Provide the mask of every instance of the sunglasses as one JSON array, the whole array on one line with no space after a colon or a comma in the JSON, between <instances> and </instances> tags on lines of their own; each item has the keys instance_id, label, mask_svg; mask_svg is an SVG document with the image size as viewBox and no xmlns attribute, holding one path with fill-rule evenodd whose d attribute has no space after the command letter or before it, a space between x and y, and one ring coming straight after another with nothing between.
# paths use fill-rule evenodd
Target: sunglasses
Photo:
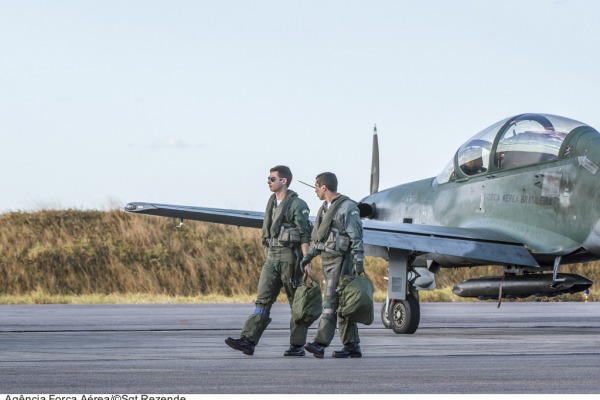
<instances>
[{"instance_id":1,"label":"sunglasses","mask_svg":"<svg viewBox=\"0 0 600 400\"><path fill-rule=\"evenodd\" d=\"M274 182L278 179L281 180L284 178L279 178L271 176L269 176L268 179L268 181L273 182Z\"/></svg>"}]
</instances>

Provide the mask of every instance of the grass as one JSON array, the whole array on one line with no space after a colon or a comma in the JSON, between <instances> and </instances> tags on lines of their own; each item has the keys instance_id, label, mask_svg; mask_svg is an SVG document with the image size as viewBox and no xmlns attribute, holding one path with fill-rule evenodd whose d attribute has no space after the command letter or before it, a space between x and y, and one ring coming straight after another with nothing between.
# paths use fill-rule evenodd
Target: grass
<instances>
[{"instance_id":1,"label":"grass","mask_svg":"<svg viewBox=\"0 0 600 400\"><path fill-rule=\"evenodd\" d=\"M187 304L210 303L252 303L256 300L254 294L230 296L212 294L192 296L176 296L141 293L124 293L77 295L51 295L42 291L34 291L27 294L19 295L0 295L0 304L12 305L23 304ZM421 302L477 302L481 300L466 298L462 298L453 294L450 287L430 291L420 291L419 296ZM574 294L551 298L534 298L514 300L503 299L503 302L516 301L562 301L567 302L571 301L582 302L587 300L583 294ZM374 293L374 302L383 302L386 298L386 292L379 290ZM278 296L277 303L287 303L287 297L282 293ZM592 291L587 301L593 301L598 298L598 293ZM497 300L486 300L490 302L497 302Z\"/></svg>"},{"instance_id":2,"label":"grass","mask_svg":"<svg viewBox=\"0 0 600 400\"><path fill-rule=\"evenodd\" d=\"M121 211L42 210L35 212L14 212L0 215L0 304L14 304L181 303L228 302L253 302L264 255L259 230L198 222L187 223L183 229L176 229L174 221L164 218L128 214ZM465 279L483 275L501 275L501 267L442 269L437 277L437 290L420 292L420 301L466 301L450 292L453 285ZM376 289L375 301L384 301L387 288L386 273L387 263L381 259L367 257L365 268ZM561 267L561 271L579 274L594 280L599 278L600 270L598 262ZM582 294L555 297L551 301L585 301ZM316 276L322 276L318 259L314 264ZM599 293L592 287L590 301L599 298ZM277 301L287 301L282 294Z\"/></svg>"}]
</instances>

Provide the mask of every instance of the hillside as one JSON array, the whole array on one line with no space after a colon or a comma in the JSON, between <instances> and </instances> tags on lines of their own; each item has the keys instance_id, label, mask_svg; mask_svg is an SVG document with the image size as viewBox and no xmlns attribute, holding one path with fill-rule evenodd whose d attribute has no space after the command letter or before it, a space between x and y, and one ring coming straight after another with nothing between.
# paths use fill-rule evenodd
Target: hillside
<instances>
[{"instance_id":1,"label":"hillside","mask_svg":"<svg viewBox=\"0 0 600 400\"><path fill-rule=\"evenodd\" d=\"M188 221L179 229L175 228L175 221L164 218L128 214L118 210L110 211L45 210L31 213L17 212L0 214L0 296L26 296L33 292L46 294L50 296L79 295L139 294L193 297L200 295L239 296L252 296L255 292L264 255L259 230ZM501 267L445 269L438 274L438 291L422 293L422 301L436 300L455 301L461 300L450 293L451 287L459 281L482 274L500 275ZM386 291L386 263L380 259L367 257L366 270L380 294ZM585 265L577 264L560 270L580 274L596 281L600 274L598 263ZM563 300L582 300L582 294L555 298ZM596 291L592 290L591 299L597 298ZM321 276L317 260L317 276Z\"/></svg>"}]
</instances>

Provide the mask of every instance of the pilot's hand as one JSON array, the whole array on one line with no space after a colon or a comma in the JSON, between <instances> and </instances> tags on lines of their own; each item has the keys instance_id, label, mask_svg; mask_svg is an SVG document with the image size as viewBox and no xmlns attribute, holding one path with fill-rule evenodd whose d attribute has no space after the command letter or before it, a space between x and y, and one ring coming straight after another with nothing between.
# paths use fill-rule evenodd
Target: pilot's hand
<instances>
[{"instance_id":1,"label":"pilot's hand","mask_svg":"<svg viewBox=\"0 0 600 400\"><path fill-rule=\"evenodd\" d=\"M308 264L304 266L304 274L306 275L310 275L312 271L312 267L311 264Z\"/></svg>"},{"instance_id":2,"label":"pilot's hand","mask_svg":"<svg viewBox=\"0 0 600 400\"><path fill-rule=\"evenodd\" d=\"M308 265L312 259L312 258L308 256L304 256L304 257L300 262L300 266L304 271L304 267Z\"/></svg>"}]
</instances>

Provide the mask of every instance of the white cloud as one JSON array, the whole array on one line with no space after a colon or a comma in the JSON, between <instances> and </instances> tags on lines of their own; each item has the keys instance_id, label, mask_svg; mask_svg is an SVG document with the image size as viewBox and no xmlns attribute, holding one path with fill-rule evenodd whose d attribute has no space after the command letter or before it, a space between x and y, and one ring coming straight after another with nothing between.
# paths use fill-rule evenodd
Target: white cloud
<instances>
[{"instance_id":1,"label":"white cloud","mask_svg":"<svg viewBox=\"0 0 600 400\"><path fill-rule=\"evenodd\" d=\"M194 147L185 141L180 139L170 138L169 139L163 140L157 140L152 143L150 147L155 148L185 148Z\"/></svg>"},{"instance_id":2,"label":"white cloud","mask_svg":"<svg viewBox=\"0 0 600 400\"><path fill-rule=\"evenodd\" d=\"M166 139L159 139L154 141L150 144L142 144L138 142L134 142L128 143L128 147L133 148L139 147L143 147L157 149L175 149L196 148L200 148L205 146L202 144L191 144L181 139L171 138Z\"/></svg>"}]
</instances>

